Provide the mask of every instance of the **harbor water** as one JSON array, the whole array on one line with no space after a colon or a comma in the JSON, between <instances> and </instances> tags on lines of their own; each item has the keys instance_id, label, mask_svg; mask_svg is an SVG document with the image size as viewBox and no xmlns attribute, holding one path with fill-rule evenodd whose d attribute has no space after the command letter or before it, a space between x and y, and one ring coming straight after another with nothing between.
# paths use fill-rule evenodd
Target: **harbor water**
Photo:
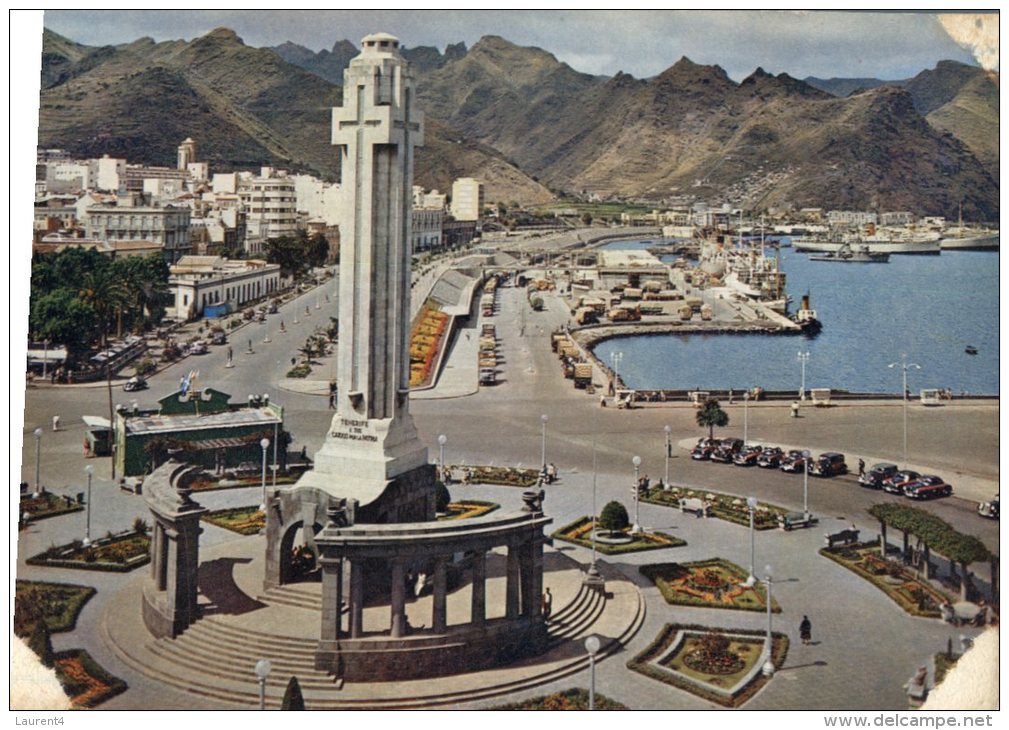
<instances>
[{"instance_id":1,"label":"harbor water","mask_svg":"<svg viewBox=\"0 0 1009 730\"><path fill-rule=\"evenodd\" d=\"M613 353L624 353L618 364L619 376L628 387L643 389L743 389L759 386L767 390L799 389L801 374L798 352L810 353L804 369L806 388L828 388L869 393L899 393L902 386L902 355L921 368L907 367L908 389L915 394L922 388L947 388L955 393L999 394L999 252L947 251L938 256L891 256L889 263L861 264L811 261L807 255L783 246L780 260L794 308L807 290L824 328L817 336L748 334L627 336L610 339L597 346L596 355L613 368ZM605 246L611 249L646 248L657 241L622 241ZM977 349L976 356L964 352L969 345Z\"/></svg>"}]
</instances>

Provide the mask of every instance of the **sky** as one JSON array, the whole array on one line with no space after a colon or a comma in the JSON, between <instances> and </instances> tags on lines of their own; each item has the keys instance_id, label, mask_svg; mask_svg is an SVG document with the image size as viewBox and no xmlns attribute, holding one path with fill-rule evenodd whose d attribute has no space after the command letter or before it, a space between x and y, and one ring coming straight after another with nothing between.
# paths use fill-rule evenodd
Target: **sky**
<instances>
[{"instance_id":1,"label":"sky","mask_svg":"<svg viewBox=\"0 0 1009 730\"><path fill-rule=\"evenodd\" d=\"M346 38L358 46L363 35L380 30L392 32L407 46L437 46L442 52L447 44L462 41L469 47L484 35L499 35L516 44L544 48L580 72L609 75L622 71L640 78L657 75L684 55L697 63L719 65L738 82L760 67L774 74L785 72L796 77L873 77L891 80L910 77L946 58L975 64L971 50L955 41L933 12L732 11L728 10L547 10L308 10L290 11L194 10L46 10L44 22L47 27L84 45L118 44L149 36L157 40L192 39L220 26L234 29L248 46L271 46L290 41L318 51ZM989 18L995 30L994 61L997 65L997 15Z\"/></svg>"}]
</instances>

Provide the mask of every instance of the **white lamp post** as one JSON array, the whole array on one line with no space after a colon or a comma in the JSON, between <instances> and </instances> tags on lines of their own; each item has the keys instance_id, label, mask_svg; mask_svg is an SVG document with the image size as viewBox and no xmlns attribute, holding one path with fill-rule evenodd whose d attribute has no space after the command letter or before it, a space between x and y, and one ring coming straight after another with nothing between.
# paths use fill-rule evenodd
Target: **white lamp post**
<instances>
[{"instance_id":1,"label":"white lamp post","mask_svg":"<svg viewBox=\"0 0 1009 730\"><path fill-rule=\"evenodd\" d=\"M748 587L752 587L756 583L757 579L755 576L755 511L757 506L757 502L756 498L751 496L746 501L749 512L749 523L750 533L751 551L749 569L749 575L744 584Z\"/></svg>"},{"instance_id":2,"label":"white lamp post","mask_svg":"<svg viewBox=\"0 0 1009 730\"><path fill-rule=\"evenodd\" d=\"M743 398L744 400L744 444L748 444L748 403L750 396L749 389L744 394Z\"/></svg>"},{"instance_id":3,"label":"white lamp post","mask_svg":"<svg viewBox=\"0 0 1009 730\"><path fill-rule=\"evenodd\" d=\"M772 570L770 565L766 565L765 568L766 579L765 577L767 610L767 623L766 654L767 657L762 669L764 674L769 677L773 675L775 670L773 659L772 608Z\"/></svg>"},{"instance_id":4,"label":"white lamp post","mask_svg":"<svg viewBox=\"0 0 1009 730\"><path fill-rule=\"evenodd\" d=\"M548 415L544 414L541 417L541 458L542 468L545 470L547 464L545 452L546 426L548 419Z\"/></svg>"},{"instance_id":5,"label":"white lamp post","mask_svg":"<svg viewBox=\"0 0 1009 730\"><path fill-rule=\"evenodd\" d=\"M665 436L665 450L664 473L664 481L663 485L667 490L670 484L669 477L669 462L671 450L671 443L670 439L671 431L671 427L667 425L663 428Z\"/></svg>"},{"instance_id":6,"label":"white lamp post","mask_svg":"<svg viewBox=\"0 0 1009 730\"><path fill-rule=\"evenodd\" d=\"M639 534L641 530L639 518L640 485L639 480L639 470L642 459L636 455L632 459L635 479L634 486L634 493L635 516L634 523L632 527L632 534Z\"/></svg>"},{"instance_id":7,"label":"white lamp post","mask_svg":"<svg viewBox=\"0 0 1009 730\"><path fill-rule=\"evenodd\" d=\"M33 498L37 498L41 495L40 484L40 445L42 433L42 428L36 428L33 433L36 441L35 456L35 486L33 495Z\"/></svg>"},{"instance_id":8,"label":"white lamp post","mask_svg":"<svg viewBox=\"0 0 1009 730\"><path fill-rule=\"evenodd\" d=\"M592 529L591 533L592 561L587 572L589 580L597 581L600 580L599 572L596 563L597 556L596 549L597 507L596 497L597 477L596 448L596 435L594 431L592 445L593 453L592 509Z\"/></svg>"},{"instance_id":9,"label":"white lamp post","mask_svg":"<svg viewBox=\"0 0 1009 730\"><path fill-rule=\"evenodd\" d=\"M262 503L260 506L260 511L266 513L266 458L267 450L270 444L269 439L264 438L259 442L262 450L262 477L261 481L262 485Z\"/></svg>"},{"instance_id":10,"label":"white lamp post","mask_svg":"<svg viewBox=\"0 0 1009 730\"><path fill-rule=\"evenodd\" d=\"M805 366L809 359L810 355L808 351L804 353L800 351L797 356L797 358L801 366L801 382L799 396L801 401L806 401L805 378Z\"/></svg>"},{"instance_id":11,"label":"white lamp post","mask_svg":"<svg viewBox=\"0 0 1009 730\"><path fill-rule=\"evenodd\" d=\"M271 468L272 472L272 487L276 489L277 476L277 472L279 468L278 459L279 428L279 424L275 423L274 431L273 450L273 455ZM268 401L268 396L266 396L266 397Z\"/></svg>"},{"instance_id":12,"label":"white lamp post","mask_svg":"<svg viewBox=\"0 0 1009 730\"><path fill-rule=\"evenodd\" d=\"M90 533L91 494L93 470L93 466L89 464L84 468L87 478L87 493L86 516L86 523L85 536L82 542L83 547L87 547L91 544Z\"/></svg>"},{"instance_id":13,"label":"white lamp post","mask_svg":"<svg viewBox=\"0 0 1009 730\"><path fill-rule=\"evenodd\" d=\"M590 664L590 679L589 702L589 710L594 711L595 679L595 658L600 648L600 641L598 637L594 635L590 635L584 642L584 646L589 656Z\"/></svg>"},{"instance_id":14,"label":"white lamp post","mask_svg":"<svg viewBox=\"0 0 1009 730\"><path fill-rule=\"evenodd\" d=\"M802 454L803 460L803 487L804 507L803 511L805 520L809 518L808 503L808 478L810 466L810 461L811 454L809 450L803 450Z\"/></svg>"},{"instance_id":15,"label":"white lamp post","mask_svg":"<svg viewBox=\"0 0 1009 730\"><path fill-rule=\"evenodd\" d=\"M259 686L259 690L260 710L265 710L265 689L267 679L272 669L271 662L267 659L260 659L255 666L255 672Z\"/></svg>"},{"instance_id":16,"label":"white lamp post","mask_svg":"<svg viewBox=\"0 0 1009 730\"><path fill-rule=\"evenodd\" d=\"M625 354L621 352L611 352L610 356L614 371L614 388L618 387L619 383L619 366Z\"/></svg>"},{"instance_id":17,"label":"white lamp post","mask_svg":"<svg viewBox=\"0 0 1009 730\"><path fill-rule=\"evenodd\" d=\"M439 476L442 480L444 477L444 448L447 441L446 435L440 434L437 439L439 446Z\"/></svg>"},{"instance_id":18,"label":"white lamp post","mask_svg":"<svg viewBox=\"0 0 1009 730\"><path fill-rule=\"evenodd\" d=\"M906 354L902 354L902 359L901 363L892 363L887 366L890 368L901 367L902 373L902 389L903 411L903 466L907 469L907 408L908 404L907 373L908 368L922 369L920 365L913 363L908 363Z\"/></svg>"}]
</instances>

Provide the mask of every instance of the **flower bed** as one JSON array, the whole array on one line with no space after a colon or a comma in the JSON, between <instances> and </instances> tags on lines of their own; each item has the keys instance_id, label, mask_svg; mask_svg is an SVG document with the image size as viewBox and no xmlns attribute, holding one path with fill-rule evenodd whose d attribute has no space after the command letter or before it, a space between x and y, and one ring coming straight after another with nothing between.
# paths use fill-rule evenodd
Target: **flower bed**
<instances>
[{"instance_id":1,"label":"flower bed","mask_svg":"<svg viewBox=\"0 0 1009 730\"><path fill-rule=\"evenodd\" d=\"M938 591L920 580L914 572L896 563L882 559L879 555L879 547L878 540L845 547L823 548L819 551L821 555L843 566L871 583L884 592L906 612L913 616L941 618L940 607L947 598Z\"/></svg>"},{"instance_id":2,"label":"flower bed","mask_svg":"<svg viewBox=\"0 0 1009 730\"><path fill-rule=\"evenodd\" d=\"M262 487L262 477L260 473L253 476L229 478L225 477L217 478L199 478L190 483L190 490L196 492L255 487ZM294 474L281 475L278 470L276 485L283 485L293 484L298 480L298 476ZM267 485L273 485L272 475L268 473L267 478Z\"/></svg>"},{"instance_id":3,"label":"flower bed","mask_svg":"<svg viewBox=\"0 0 1009 730\"><path fill-rule=\"evenodd\" d=\"M524 469L508 467L476 466L457 466L452 468L453 472L460 469L466 475L463 479L463 483L510 486L528 488L536 485L539 478L539 471L534 469Z\"/></svg>"},{"instance_id":4,"label":"flower bed","mask_svg":"<svg viewBox=\"0 0 1009 730\"><path fill-rule=\"evenodd\" d=\"M596 550L606 555L610 555L648 550L679 547L687 544L685 540L660 532L643 532L633 536L630 542L618 544L607 544L596 540ZM592 547L591 535L592 525L592 518L585 516L554 532L551 537L588 548ZM629 535L629 528L623 532Z\"/></svg>"},{"instance_id":5,"label":"flower bed","mask_svg":"<svg viewBox=\"0 0 1009 730\"><path fill-rule=\"evenodd\" d=\"M63 546L53 546L44 552L30 558L26 562L31 565L117 572L128 572L150 561L150 541L149 536L130 530L117 534L111 533L105 537L94 540L90 546L84 547L79 540Z\"/></svg>"},{"instance_id":6,"label":"flower bed","mask_svg":"<svg viewBox=\"0 0 1009 730\"><path fill-rule=\"evenodd\" d=\"M45 492L34 498L29 494L20 496L19 511L21 515L28 511L31 521L38 520L83 510L85 508L69 497L57 495L49 492Z\"/></svg>"},{"instance_id":7,"label":"flower bed","mask_svg":"<svg viewBox=\"0 0 1009 730\"><path fill-rule=\"evenodd\" d=\"M436 305L430 300L424 304L414 321L409 348L410 364L410 388L416 388L428 385L433 377L432 369L450 320L449 315L439 310Z\"/></svg>"},{"instance_id":8,"label":"flower bed","mask_svg":"<svg viewBox=\"0 0 1009 730\"><path fill-rule=\"evenodd\" d=\"M299 379L306 378L311 372L311 365L302 363L304 364L299 364L291 368L286 374L286 378Z\"/></svg>"},{"instance_id":9,"label":"flower bed","mask_svg":"<svg viewBox=\"0 0 1009 730\"><path fill-rule=\"evenodd\" d=\"M934 686L938 686L942 681L946 675L956 664L961 656L950 656L943 652L934 654Z\"/></svg>"},{"instance_id":10,"label":"flower bed","mask_svg":"<svg viewBox=\"0 0 1009 730\"><path fill-rule=\"evenodd\" d=\"M205 513L201 519L217 526L242 535L249 535L258 534L265 526L265 514L256 506L243 507L218 510Z\"/></svg>"},{"instance_id":11,"label":"flower bed","mask_svg":"<svg viewBox=\"0 0 1009 730\"><path fill-rule=\"evenodd\" d=\"M474 518L487 514L499 508L499 504L490 502L474 500L465 500L467 501L453 502L449 503L446 514L438 517L438 520L443 521Z\"/></svg>"},{"instance_id":12,"label":"flower bed","mask_svg":"<svg viewBox=\"0 0 1009 730\"><path fill-rule=\"evenodd\" d=\"M627 667L644 675L691 693L704 699L728 707L740 707L771 679L758 670L765 632L756 630L714 628L697 625L667 624L648 647L627 663ZM686 656L696 656L710 650L710 638L711 634L723 634L725 640L718 653L730 655L743 662L742 668L733 660L734 670L731 674L699 671L688 666ZM774 665L779 668L784 664L790 642L786 635L774 632L772 636L772 657ZM703 668L712 669L699 659L695 663ZM679 647L674 644L679 636L684 632Z\"/></svg>"},{"instance_id":13,"label":"flower bed","mask_svg":"<svg viewBox=\"0 0 1009 730\"><path fill-rule=\"evenodd\" d=\"M55 654L55 669L58 679L69 697L73 706L81 708L91 708L125 691L129 687L123 680L110 674L102 667L84 649L73 649Z\"/></svg>"},{"instance_id":14,"label":"flower bed","mask_svg":"<svg viewBox=\"0 0 1009 730\"><path fill-rule=\"evenodd\" d=\"M667 603L708 608L725 608L766 612L766 589L759 582L751 588L741 584L748 578L747 571L729 561L719 558L682 564L672 563L662 563L639 566L640 573L654 582ZM780 605L772 598L772 612L781 613Z\"/></svg>"},{"instance_id":15,"label":"flower bed","mask_svg":"<svg viewBox=\"0 0 1009 730\"><path fill-rule=\"evenodd\" d=\"M534 698L520 702L497 706L489 709L494 710L536 710L559 711L572 710L581 711L588 710L588 691L580 688L574 688L568 690ZM622 704L606 697L596 692L594 699L594 710L628 710L629 708Z\"/></svg>"},{"instance_id":16,"label":"flower bed","mask_svg":"<svg viewBox=\"0 0 1009 730\"><path fill-rule=\"evenodd\" d=\"M96 592L93 587L67 584L30 581L18 579L15 585L15 633L26 635L31 633L31 625L37 620L43 620L50 632L61 632L73 630L80 612L85 604Z\"/></svg>"},{"instance_id":17,"label":"flower bed","mask_svg":"<svg viewBox=\"0 0 1009 730\"><path fill-rule=\"evenodd\" d=\"M691 498L702 498L709 503L712 517L749 527L749 511L745 499L738 496L702 490L694 490L683 487L674 486L669 490L665 490L661 487L652 487L641 498L642 502L675 508L679 508L680 497ZM778 525L778 517L788 514L789 510L779 506L758 502L754 518L754 526L756 530L776 529Z\"/></svg>"}]
</instances>

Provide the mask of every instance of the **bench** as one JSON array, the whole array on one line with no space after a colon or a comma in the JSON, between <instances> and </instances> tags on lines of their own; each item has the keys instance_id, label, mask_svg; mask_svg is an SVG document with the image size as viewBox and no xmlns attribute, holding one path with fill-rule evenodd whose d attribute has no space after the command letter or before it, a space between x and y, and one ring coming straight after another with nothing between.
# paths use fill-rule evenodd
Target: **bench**
<instances>
[{"instance_id":1,"label":"bench","mask_svg":"<svg viewBox=\"0 0 1009 730\"><path fill-rule=\"evenodd\" d=\"M699 517L706 517L710 515L710 505L702 499L696 498L681 498L679 501L681 512L693 512Z\"/></svg>"},{"instance_id":2,"label":"bench","mask_svg":"<svg viewBox=\"0 0 1009 730\"><path fill-rule=\"evenodd\" d=\"M855 529L845 529L835 533L827 533L824 535L826 542L828 548L832 548L836 544L847 545L859 542L859 530Z\"/></svg>"}]
</instances>

